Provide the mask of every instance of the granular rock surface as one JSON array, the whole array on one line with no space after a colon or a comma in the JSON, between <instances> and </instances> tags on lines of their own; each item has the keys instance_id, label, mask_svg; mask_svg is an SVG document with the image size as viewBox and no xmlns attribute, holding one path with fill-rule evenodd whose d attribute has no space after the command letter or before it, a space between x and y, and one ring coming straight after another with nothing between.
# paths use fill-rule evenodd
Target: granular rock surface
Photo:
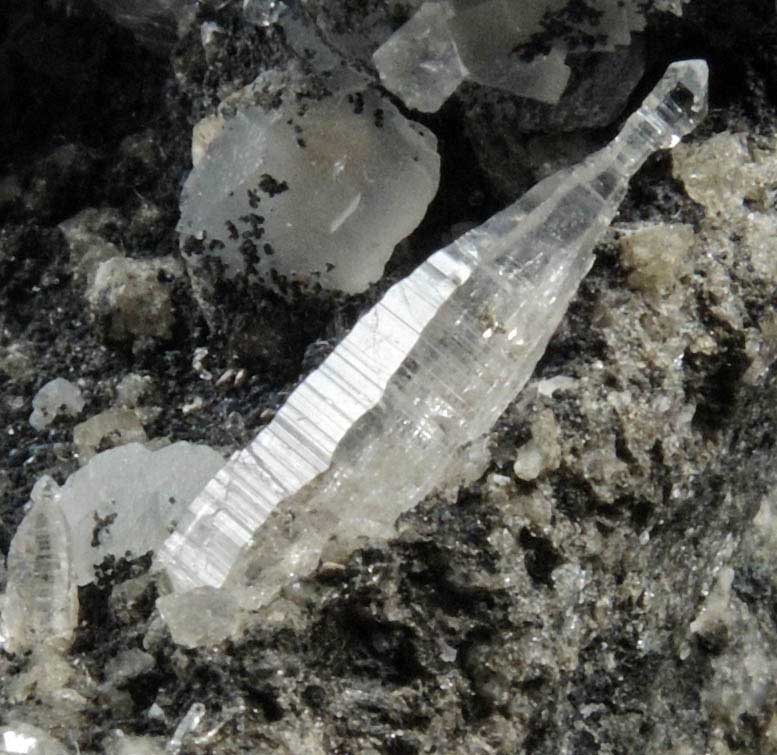
<instances>
[{"instance_id":1,"label":"granular rock surface","mask_svg":"<svg viewBox=\"0 0 777 755\"><path fill-rule=\"evenodd\" d=\"M699 56L710 61L711 111L706 123L671 155L656 155L638 175L589 275L528 386L487 439L490 460L479 479L430 497L397 523L396 539L331 557L310 580L290 587L242 632L204 650L176 646L154 605L164 586L150 571L150 555L105 559L94 582L80 587L80 625L65 657L0 654L0 731L45 732L69 752L184 753L459 754L777 753L777 576L772 555L777 541L777 235L777 117L774 98L777 27L773 2L690 0L681 16L652 14L636 43L644 46L646 76L631 95L636 103L671 60ZM360 295L276 289L214 274L206 304L182 266L176 231L181 186L191 166L191 127L262 72L293 57L281 27L246 24L239 3L201 3L196 20L176 43L149 51L94 4L12 1L0 33L0 343L0 552L6 553L37 478L46 473L61 484L83 464L73 431L92 417L122 415L154 449L183 439L229 453L253 438L303 374L315 367L379 293L437 248L483 219L538 178L608 141L619 121L573 130L574 111L542 124L542 112L531 112L531 130L508 132L512 102L501 108L491 130L474 121L489 93L460 91L434 116L409 113L437 135L441 160L440 189L420 227L395 249L382 280ZM350 0L332 0L318 22L363 69L369 50L411 13L415 3L372 2L367 16ZM56 414L45 428L29 425L34 396L55 377L77 386L84 408ZM143 293L124 303L112 295L89 296L99 268L142 270ZM95 453L123 441L118 427L109 439ZM203 23L219 26L203 45Z\"/></svg>"}]
</instances>

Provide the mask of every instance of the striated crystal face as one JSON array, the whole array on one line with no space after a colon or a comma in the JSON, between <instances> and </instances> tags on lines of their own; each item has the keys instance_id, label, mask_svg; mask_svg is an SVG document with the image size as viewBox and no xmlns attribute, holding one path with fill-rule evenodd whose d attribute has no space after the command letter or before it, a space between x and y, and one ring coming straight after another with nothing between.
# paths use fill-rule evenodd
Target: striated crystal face
<instances>
[{"instance_id":1,"label":"striated crystal face","mask_svg":"<svg viewBox=\"0 0 777 755\"><path fill-rule=\"evenodd\" d=\"M44 477L36 485L32 494L32 505L19 527L11 543L8 556L8 576L5 601L2 617L4 644L7 651L16 653L31 650L40 651L45 648L63 651L70 645L78 617L77 588L73 569L71 533L63 511L58 487L52 478Z\"/></svg>"},{"instance_id":2,"label":"striated crystal face","mask_svg":"<svg viewBox=\"0 0 777 755\"><path fill-rule=\"evenodd\" d=\"M706 65L699 60L675 64L611 144L576 167L548 177L518 201L433 256L388 292L359 322L321 366L294 391L272 421L247 448L235 454L190 506L187 515L158 555L176 590L227 585L237 589L245 605L259 605L271 599L284 584L316 567L324 548L336 540L344 548L364 537L390 537L397 516L442 483L459 464L458 453L467 444L487 432L528 379L593 260L592 250L616 213L631 176L656 148L674 143L692 127L706 96ZM682 108L674 108L672 95L681 83L693 96Z\"/></svg>"}]
</instances>

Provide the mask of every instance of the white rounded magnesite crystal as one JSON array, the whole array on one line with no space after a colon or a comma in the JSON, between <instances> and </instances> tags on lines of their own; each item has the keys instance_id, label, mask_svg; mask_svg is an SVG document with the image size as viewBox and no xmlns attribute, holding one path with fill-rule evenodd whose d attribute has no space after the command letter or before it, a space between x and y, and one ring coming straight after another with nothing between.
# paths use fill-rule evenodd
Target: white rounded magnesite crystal
<instances>
[{"instance_id":1,"label":"white rounded magnesite crystal","mask_svg":"<svg viewBox=\"0 0 777 755\"><path fill-rule=\"evenodd\" d=\"M278 283L279 279L356 293L380 278L394 246L417 227L438 187L440 162L434 134L406 118L375 90L358 85L323 96L299 98L287 93L279 107L269 110L254 104L241 107L220 124L211 116L202 127L195 127L195 165L183 188L179 229L185 239L190 236L203 240L205 255L214 256L225 265L228 277L245 274ZM200 254L186 257L189 265L199 266Z\"/></svg>"},{"instance_id":2,"label":"white rounded magnesite crystal","mask_svg":"<svg viewBox=\"0 0 777 755\"><path fill-rule=\"evenodd\" d=\"M178 521L180 516L203 486L225 463L220 454L208 447L179 442L156 451L150 451L140 444L132 443L97 454L89 463L70 476L60 491L60 503L72 532L75 579L81 586L94 580L94 566L110 555L121 558L129 552L134 558L156 550Z\"/></svg>"},{"instance_id":3,"label":"white rounded magnesite crystal","mask_svg":"<svg viewBox=\"0 0 777 755\"><path fill-rule=\"evenodd\" d=\"M68 380L61 378L55 378L44 385L33 398L33 411L29 420L33 428L41 430L49 426L58 416L63 414L71 416L75 416L79 414L85 405L80 389Z\"/></svg>"}]
</instances>

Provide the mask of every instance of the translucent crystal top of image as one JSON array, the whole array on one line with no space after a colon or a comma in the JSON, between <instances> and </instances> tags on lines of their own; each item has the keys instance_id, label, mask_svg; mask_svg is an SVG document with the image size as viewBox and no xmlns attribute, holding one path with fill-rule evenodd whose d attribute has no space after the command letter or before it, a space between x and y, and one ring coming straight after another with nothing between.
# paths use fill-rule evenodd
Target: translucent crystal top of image
<instances>
[{"instance_id":1,"label":"translucent crystal top of image","mask_svg":"<svg viewBox=\"0 0 777 755\"><path fill-rule=\"evenodd\" d=\"M675 63L611 143L578 165L547 178L514 203L434 255L392 288L355 326L323 364L300 384L277 414L248 447L236 453L196 499L157 557L177 591L204 585L235 588L245 606L265 604L284 584L315 569L325 548L335 542L344 549L370 538L391 537L397 516L444 482L456 467L462 447L488 431L529 378L593 260L593 248L609 226L627 190L629 179L654 150L672 147L702 119L706 110L707 66L702 60Z\"/></svg>"},{"instance_id":2,"label":"translucent crystal top of image","mask_svg":"<svg viewBox=\"0 0 777 755\"><path fill-rule=\"evenodd\" d=\"M630 44L632 32L643 30L645 22L645 5L634 0L590 0L574 9L566 0L540 0L536 2L516 2L509 0L427 0L410 19L374 53L373 59L383 84L412 108L425 112L435 112L465 79L548 104L556 104L566 89L571 73L567 58L571 52L610 52ZM682 3L663 3L661 9L681 13Z\"/></svg>"}]
</instances>

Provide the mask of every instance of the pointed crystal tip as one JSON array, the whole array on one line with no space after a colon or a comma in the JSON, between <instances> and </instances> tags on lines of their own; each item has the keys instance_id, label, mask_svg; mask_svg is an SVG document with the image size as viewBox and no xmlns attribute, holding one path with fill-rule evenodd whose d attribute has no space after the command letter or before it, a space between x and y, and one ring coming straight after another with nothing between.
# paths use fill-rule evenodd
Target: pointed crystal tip
<instances>
[{"instance_id":1,"label":"pointed crystal tip","mask_svg":"<svg viewBox=\"0 0 777 755\"><path fill-rule=\"evenodd\" d=\"M664 122L662 147L674 147L681 138L692 131L706 116L709 72L707 62L700 59L672 62L662 78L645 101L642 110L653 111Z\"/></svg>"}]
</instances>

